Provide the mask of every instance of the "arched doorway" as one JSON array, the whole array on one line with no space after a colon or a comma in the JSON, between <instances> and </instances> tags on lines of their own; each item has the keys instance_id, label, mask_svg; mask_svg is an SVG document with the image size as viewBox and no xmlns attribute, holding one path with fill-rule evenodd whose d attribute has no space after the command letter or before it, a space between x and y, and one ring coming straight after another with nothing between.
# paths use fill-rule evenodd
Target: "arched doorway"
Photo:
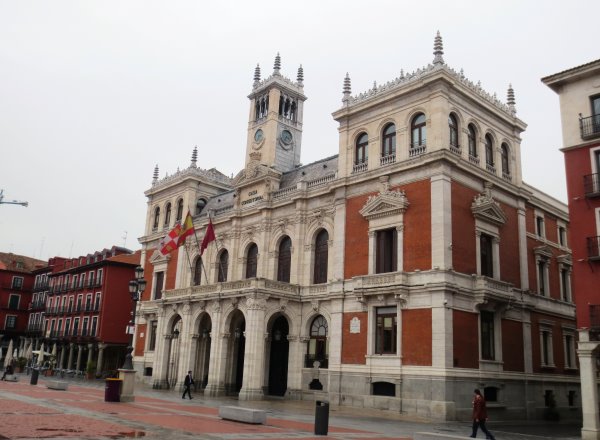
<instances>
[{"instance_id":1,"label":"arched doorway","mask_svg":"<svg viewBox=\"0 0 600 440\"><path fill-rule=\"evenodd\" d=\"M210 356L211 344L211 334L212 324L210 316L205 313L200 320L199 326L196 355L196 363L195 361L196 370L194 373L195 380L198 386L202 389L206 387L208 380Z\"/></svg>"},{"instance_id":2,"label":"arched doorway","mask_svg":"<svg viewBox=\"0 0 600 440\"><path fill-rule=\"evenodd\" d=\"M289 351L289 342L287 338L289 331L289 326L287 320L284 315L279 315L273 322L270 333L270 346L269 369L269 374L268 391L269 395L280 396L284 396L287 389L288 361Z\"/></svg>"},{"instance_id":3,"label":"arched doorway","mask_svg":"<svg viewBox=\"0 0 600 440\"><path fill-rule=\"evenodd\" d=\"M178 377L178 370L180 351L180 340L179 338L182 324L181 317L177 316L173 322L170 332L167 336L169 344L168 351L167 372L166 376L167 380L166 383L168 388L174 388L177 383Z\"/></svg>"},{"instance_id":4,"label":"arched doorway","mask_svg":"<svg viewBox=\"0 0 600 440\"><path fill-rule=\"evenodd\" d=\"M243 384L244 357L245 353L245 317L241 311L237 310L233 313L230 323L229 330L229 338L227 362L227 378L225 386L227 394L238 394Z\"/></svg>"}]
</instances>

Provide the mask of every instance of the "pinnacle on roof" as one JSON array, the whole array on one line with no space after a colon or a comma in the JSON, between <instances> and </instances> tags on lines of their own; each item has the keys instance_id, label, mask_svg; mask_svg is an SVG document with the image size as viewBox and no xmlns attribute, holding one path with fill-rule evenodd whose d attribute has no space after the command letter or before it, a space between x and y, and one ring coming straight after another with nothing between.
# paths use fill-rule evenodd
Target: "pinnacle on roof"
<instances>
[{"instance_id":1,"label":"pinnacle on roof","mask_svg":"<svg viewBox=\"0 0 600 440\"><path fill-rule=\"evenodd\" d=\"M159 171L158 164L156 164L154 169L153 178L153 184L157 182L159 177Z\"/></svg>"},{"instance_id":2,"label":"pinnacle on roof","mask_svg":"<svg viewBox=\"0 0 600 440\"><path fill-rule=\"evenodd\" d=\"M351 80L349 76L349 75L348 71L344 79L343 88L343 96L344 94L342 101L346 101L349 100L351 93Z\"/></svg>"},{"instance_id":3,"label":"pinnacle on roof","mask_svg":"<svg viewBox=\"0 0 600 440\"><path fill-rule=\"evenodd\" d=\"M280 74L281 62L281 58L279 52L278 52L275 58L274 64L274 68L273 75L278 75Z\"/></svg>"},{"instance_id":4,"label":"pinnacle on roof","mask_svg":"<svg viewBox=\"0 0 600 440\"><path fill-rule=\"evenodd\" d=\"M197 146L195 146L193 151L191 160L191 164L190 166L194 168L197 166L197 157L198 153Z\"/></svg>"},{"instance_id":5,"label":"pinnacle on roof","mask_svg":"<svg viewBox=\"0 0 600 440\"><path fill-rule=\"evenodd\" d=\"M258 83L260 81L261 77L261 72L259 64L257 63L254 73L254 83Z\"/></svg>"},{"instance_id":6,"label":"pinnacle on roof","mask_svg":"<svg viewBox=\"0 0 600 440\"><path fill-rule=\"evenodd\" d=\"M434 57L433 63L434 65L439 64L444 64L443 55L443 45L442 38L439 31L437 31L437 34L434 41L434 53L433 51Z\"/></svg>"},{"instance_id":7,"label":"pinnacle on roof","mask_svg":"<svg viewBox=\"0 0 600 440\"><path fill-rule=\"evenodd\" d=\"M507 103L511 112L516 113L516 106L515 108L516 103L515 98L514 91L512 87L512 84L509 84L509 87L507 93Z\"/></svg>"},{"instance_id":8,"label":"pinnacle on roof","mask_svg":"<svg viewBox=\"0 0 600 440\"><path fill-rule=\"evenodd\" d=\"M303 68L301 64L298 69L297 76L297 81L300 86L301 84L302 86L304 77L303 74Z\"/></svg>"}]
</instances>

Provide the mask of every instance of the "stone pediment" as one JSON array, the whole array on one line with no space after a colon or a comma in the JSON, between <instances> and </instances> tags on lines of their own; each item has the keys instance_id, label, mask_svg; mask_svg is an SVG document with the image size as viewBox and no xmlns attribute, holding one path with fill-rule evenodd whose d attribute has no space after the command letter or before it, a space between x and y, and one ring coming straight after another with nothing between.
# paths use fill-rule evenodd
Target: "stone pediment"
<instances>
[{"instance_id":1,"label":"stone pediment","mask_svg":"<svg viewBox=\"0 0 600 440\"><path fill-rule=\"evenodd\" d=\"M236 188L242 188L250 185L262 180L267 179L274 180L278 182L281 178L281 173L278 171L264 164L260 163L260 153L254 153L251 155L251 159L243 170L240 171L235 177L233 181L233 186Z\"/></svg>"},{"instance_id":2,"label":"stone pediment","mask_svg":"<svg viewBox=\"0 0 600 440\"><path fill-rule=\"evenodd\" d=\"M532 250L534 250L534 254L548 258L551 258L553 254L551 248L547 245L543 245L536 247Z\"/></svg>"},{"instance_id":3,"label":"stone pediment","mask_svg":"<svg viewBox=\"0 0 600 440\"><path fill-rule=\"evenodd\" d=\"M486 186L484 193L475 197L471 207L474 217L486 222L499 226L505 225L507 217L500 207L500 205L495 201L491 195L491 187Z\"/></svg>"},{"instance_id":4,"label":"stone pediment","mask_svg":"<svg viewBox=\"0 0 600 440\"><path fill-rule=\"evenodd\" d=\"M157 264L166 263L171 259L171 254L164 255L157 249L155 249L149 261L153 266L156 266Z\"/></svg>"},{"instance_id":5,"label":"stone pediment","mask_svg":"<svg viewBox=\"0 0 600 440\"><path fill-rule=\"evenodd\" d=\"M362 216L369 220L387 216L402 214L405 212L409 205L409 203L405 195L404 191L397 190L395 191L385 190L374 196L370 196L363 208L359 211Z\"/></svg>"},{"instance_id":6,"label":"stone pediment","mask_svg":"<svg viewBox=\"0 0 600 440\"><path fill-rule=\"evenodd\" d=\"M571 266L572 264L572 259L571 255L567 254L562 254L564 255L559 255L557 258L557 262L566 265Z\"/></svg>"}]
</instances>

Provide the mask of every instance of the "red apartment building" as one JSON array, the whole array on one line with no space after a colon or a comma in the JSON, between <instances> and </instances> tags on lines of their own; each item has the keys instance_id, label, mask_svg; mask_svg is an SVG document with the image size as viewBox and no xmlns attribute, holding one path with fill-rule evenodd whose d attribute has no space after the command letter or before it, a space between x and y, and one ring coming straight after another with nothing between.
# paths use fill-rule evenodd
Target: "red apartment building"
<instances>
[{"instance_id":1,"label":"red apartment building","mask_svg":"<svg viewBox=\"0 0 600 440\"><path fill-rule=\"evenodd\" d=\"M29 257L7 253L0 253L0 342L2 349L0 355L1 359L12 339L14 348L22 348L23 337L26 333L29 312L28 307L32 297L32 290L34 282L34 276L32 272L45 265L46 262Z\"/></svg>"},{"instance_id":2,"label":"red apartment building","mask_svg":"<svg viewBox=\"0 0 600 440\"><path fill-rule=\"evenodd\" d=\"M95 364L97 375L120 368L123 362L126 347L129 341L126 328L131 317L132 303L128 290L128 282L134 278L134 268L139 265L139 254L124 248L114 246L110 248L73 259L54 258L49 260L48 265L51 270L39 271L36 276L28 330L36 348L44 343L46 351L51 351L56 343L57 350L56 369L83 371L91 363Z\"/></svg>"},{"instance_id":3,"label":"red apartment building","mask_svg":"<svg viewBox=\"0 0 600 440\"><path fill-rule=\"evenodd\" d=\"M582 439L600 439L600 429L597 370L600 359L600 156L600 59L595 61L560 72L542 79L544 83L559 95L563 140L563 149L567 179L568 203L571 224L569 242L574 262L572 286L576 307L576 315L579 338L578 353L580 366L583 418Z\"/></svg>"}]
</instances>

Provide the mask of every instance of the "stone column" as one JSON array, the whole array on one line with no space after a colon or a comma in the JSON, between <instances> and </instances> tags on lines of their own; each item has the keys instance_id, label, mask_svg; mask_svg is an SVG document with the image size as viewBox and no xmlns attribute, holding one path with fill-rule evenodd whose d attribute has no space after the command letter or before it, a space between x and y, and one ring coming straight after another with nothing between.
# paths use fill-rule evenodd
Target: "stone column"
<instances>
[{"instance_id":1,"label":"stone column","mask_svg":"<svg viewBox=\"0 0 600 440\"><path fill-rule=\"evenodd\" d=\"M187 372L191 370L193 371L191 357L191 351L192 339L191 335L192 331L191 314L191 307L189 303L183 305L181 314L182 318L179 346L179 359L177 376L178 380L177 381L178 388L182 393L184 388L183 379L187 374Z\"/></svg>"},{"instance_id":2,"label":"stone column","mask_svg":"<svg viewBox=\"0 0 600 440\"><path fill-rule=\"evenodd\" d=\"M81 363L83 351L83 346L80 344L78 344L77 347L77 352L76 371L80 371L81 369Z\"/></svg>"},{"instance_id":3,"label":"stone column","mask_svg":"<svg viewBox=\"0 0 600 440\"><path fill-rule=\"evenodd\" d=\"M265 360L265 336L266 328L265 323L266 299L259 295L255 295L246 299L247 308L246 327L246 341L243 374L243 385L238 396L239 400L261 400L263 397L264 368Z\"/></svg>"},{"instance_id":4,"label":"stone column","mask_svg":"<svg viewBox=\"0 0 600 440\"><path fill-rule=\"evenodd\" d=\"M595 341L589 341L589 332L586 330L579 330L579 337L578 352L580 370L581 392L583 423L581 431L581 436L582 440L595 440L600 439L600 426L597 379L597 357L595 352L600 345L600 343Z\"/></svg>"},{"instance_id":5,"label":"stone column","mask_svg":"<svg viewBox=\"0 0 600 440\"><path fill-rule=\"evenodd\" d=\"M86 365L86 373L87 371L87 366L93 359L93 349L94 345L92 344L88 344L88 353Z\"/></svg>"},{"instance_id":6,"label":"stone column","mask_svg":"<svg viewBox=\"0 0 600 440\"><path fill-rule=\"evenodd\" d=\"M287 393L290 398L301 400L302 384L303 352L303 349L306 350L306 346L307 338L301 341L298 335L288 335L287 338L289 342L288 372L287 385Z\"/></svg>"},{"instance_id":7,"label":"stone column","mask_svg":"<svg viewBox=\"0 0 600 440\"><path fill-rule=\"evenodd\" d=\"M64 343L61 347L61 350L59 362L59 366L58 368L62 370L64 367L65 354L67 345L65 344Z\"/></svg>"},{"instance_id":8,"label":"stone column","mask_svg":"<svg viewBox=\"0 0 600 440\"><path fill-rule=\"evenodd\" d=\"M225 391L224 383L225 379L225 369L227 354L229 337L229 333L223 331L222 314L222 310L219 301L215 300L212 306L212 319L210 359L209 367L208 382L204 392L206 396L214 397L224 395Z\"/></svg>"},{"instance_id":9,"label":"stone column","mask_svg":"<svg viewBox=\"0 0 600 440\"><path fill-rule=\"evenodd\" d=\"M73 355L74 347L74 343L69 343L69 354L67 363L66 368L67 369L69 370L72 369L73 361Z\"/></svg>"},{"instance_id":10,"label":"stone column","mask_svg":"<svg viewBox=\"0 0 600 440\"><path fill-rule=\"evenodd\" d=\"M103 370L102 365L103 367L103 361L104 351L108 344L100 343L98 345L98 358L97 363L96 374L99 375L101 374Z\"/></svg>"}]
</instances>

